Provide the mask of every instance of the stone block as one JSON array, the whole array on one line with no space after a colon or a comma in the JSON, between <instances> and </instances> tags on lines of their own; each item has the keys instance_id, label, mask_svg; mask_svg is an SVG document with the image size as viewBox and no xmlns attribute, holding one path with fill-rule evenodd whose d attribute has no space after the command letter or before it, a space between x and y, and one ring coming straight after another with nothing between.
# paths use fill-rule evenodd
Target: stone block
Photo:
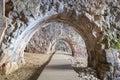
<instances>
[{"instance_id":1,"label":"stone block","mask_svg":"<svg viewBox=\"0 0 120 80\"><path fill-rule=\"evenodd\" d=\"M2 30L7 26L5 25L6 21L5 18L0 18L0 30Z\"/></svg>"},{"instance_id":2,"label":"stone block","mask_svg":"<svg viewBox=\"0 0 120 80\"><path fill-rule=\"evenodd\" d=\"M110 70L110 65L106 64L102 64L102 62L99 66L101 70L108 71Z\"/></svg>"},{"instance_id":3,"label":"stone block","mask_svg":"<svg viewBox=\"0 0 120 80\"><path fill-rule=\"evenodd\" d=\"M120 71L116 71L115 74L115 80L120 80Z\"/></svg>"},{"instance_id":4,"label":"stone block","mask_svg":"<svg viewBox=\"0 0 120 80\"><path fill-rule=\"evenodd\" d=\"M103 80L104 76L104 74L107 72L105 71L100 68L97 69L98 75L98 77L102 80Z\"/></svg>"},{"instance_id":5,"label":"stone block","mask_svg":"<svg viewBox=\"0 0 120 80\"><path fill-rule=\"evenodd\" d=\"M95 21L100 20L101 16L99 15L95 15L94 18Z\"/></svg>"},{"instance_id":6,"label":"stone block","mask_svg":"<svg viewBox=\"0 0 120 80\"><path fill-rule=\"evenodd\" d=\"M23 58L21 58L19 63L18 64L19 67L21 67L26 64L25 59Z\"/></svg>"},{"instance_id":7,"label":"stone block","mask_svg":"<svg viewBox=\"0 0 120 80\"><path fill-rule=\"evenodd\" d=\"M99 54L98 57L98 61L103 63L104 62L105 64L106 60L106 57L102 55Z\"/></svg>"},{"instance_id":8,"label":"stone block","mask_svg":"<svg viewBox=\"0 0 120 80\"><path fill-rule=\"evenodd\" d=\"M5 32L6 24L6 19L5 18L1 18L0 16L0 44L2 39L3 39L3 35L5 35L3 33Z\"/></svg>"},{"instance_id":9,"label":"stone block","mask_svg":"<svg viewBox=\"0 0 120 80\"><path fill-rule=\"evenodd\" d=\"M3 8L4 10L3 5L3 0L0 0L0 18L4 17L3 16Z\"/></svg>"},{"instance_id":10,"label":"stone block","mask_svg":"<svg viewBox=\"0 0 120 80\"><path fill-rule=\"evenodd\" d=\"M17 70L18 68L18 64L15 62L8 62L7 64L6 62L4 69L4 73L7 75Z\"/></svg>"}]
</instances>

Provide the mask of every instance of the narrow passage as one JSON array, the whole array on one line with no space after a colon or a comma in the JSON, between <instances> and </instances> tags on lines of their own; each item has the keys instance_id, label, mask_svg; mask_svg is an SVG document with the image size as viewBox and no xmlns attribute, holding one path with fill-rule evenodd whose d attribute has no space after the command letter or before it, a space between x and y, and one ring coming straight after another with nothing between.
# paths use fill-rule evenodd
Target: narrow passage
<instances>
[{"instance_id":1,"label":"narrow passage","mask_svg":"<svg viewBox=\"0 0 120 80\"><path fill-rule=\"evenodd\" d=\"M54 54L50 62L45 68L39 77L38 80L79 80L77 73L73 70L68 60L66 59L71 56L67 55L60 53L62 54L58 53L60 54Z\"/></svg>"}]
</instances>

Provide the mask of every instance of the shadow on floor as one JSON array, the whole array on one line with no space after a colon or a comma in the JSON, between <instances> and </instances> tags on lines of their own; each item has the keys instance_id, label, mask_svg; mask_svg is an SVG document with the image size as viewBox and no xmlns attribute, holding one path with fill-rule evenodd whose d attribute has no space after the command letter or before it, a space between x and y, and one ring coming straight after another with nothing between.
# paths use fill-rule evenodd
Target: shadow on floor
<instances>
[{"instance_id":1,"label":"shadow on floor","mask_svg":"<svg viewBox=\"0 0 120 80\"><path fill-rule=\"evenodd\" d=\"M50 62L52 57L54 54L55 53L53 53L48 61L41 66L37 68L39 69L36 69L36 70L31 77L26 80L37 80L40 75L44 69L46 65Z\"/></svg>"},{"instance_id":2,"label":"shadow on floor","mask_svg":"<svg viewBox=\"0 0 120 80\"><path fill-rule=\"evenodd\" d=\"M51 69L57 70L55 69L60 70L72 70L72 69L71 65L67 64L62 64L64 65L51 65L46 68Z\"/></svg>"}]
</instances>

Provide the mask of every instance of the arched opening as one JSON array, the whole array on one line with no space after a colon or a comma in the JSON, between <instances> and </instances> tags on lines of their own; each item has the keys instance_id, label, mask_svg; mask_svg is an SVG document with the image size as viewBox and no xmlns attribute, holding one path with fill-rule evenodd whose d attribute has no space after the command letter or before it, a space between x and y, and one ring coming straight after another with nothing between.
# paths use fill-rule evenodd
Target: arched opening
<instances>
[{"instance_id":1,"label":"arched opening","mask_svg":"<svg viewBox=\"0 0 120 80\"><path fill-rule=\"evenodd\" d=\"M28 48L27 50L28 52L32 50L33 53L43 53L44 54L49 53L47 54L52 53L56 51L56 48L62 47L62 44L59 43L63 43L63 46L67 46L66 47L69 51L69 54L70 52L72 56L82 57L79 55L82 54L87 54L86 47L85 43L81 36L70 26L66 24L62 23L54 22L49 24L45 27L43 27L33 36L32 41L31 40L27 47ZM39 48L35 48L35 44L37 47L41 47ZM64 47L63 47L64 50L66 48ZM57 44L58 46L58 47L56 46ZM36 52L35 51L36 49Z\"/></svg>"},{"instance_id":2,"label":"arched opening","mask_svg":"<svg viewBox=\"0 0 120 80\"><path fill-rule=\"evenodd\" d=\"M13 62L17 63L18 65L18 66L22 64L23 64L24 58L24 51L26 46L30 40L31 38L37 30L45 27L49 25L50 23L55 22L60 22L66 24L67 24L73 28L77 33L78 31L79 36L80 34L83 39L85 43L88 55L88 66L93 67L95 68L96 66L97 61L94 49L95 48L96 40L95 36L92 33L92 29L87 29L88 27L95 26L93 23L91 23L89 19L84 15L79 15L79 16L74 14L73 16L75 17L71 17L69 14L71 13L60 13L62 14L58 14L51 16L47 16L46 18L46 16L41 19L41 18L37 20L36 20L25 29L21 34L22 35L19 35L13 44L13 48L11 49L7 49L10 51L11 51L12 58L11 58ZM85 25L87 24L83 22L86 21L88 24L89 22L89 25ZM1 60L1 62L5 63L6 62ZM71 21L72 18L75 21ZM8 62L10 61L5 61ZM7 55L6 53L5 55ZM91 56L92 54L92 58ZM3 57L4 59L4 56Z\"/></svg>"},{"instance_id":3,"label":"arched opening","mask_svg":"<svg viewBox=\"0 0 120 80\"><path fill-rule=\"evenodd\" d=\"M96 64L95 55L94 51L95 53L94 48L96 43L96 39L95 38L92 34L93 33L90 33L91 32L89 28L88 30L86 29L87 25L85 23L84 25L84 20L85 20L90 24L94 26L88 19L84 16L81 17L80 15L80 19L81 18L80 22L77 21L79 20L75 21L76 19L74 21L74 22L69 21L72 19L68 16L67 17L67 13L65 16L65 13L63 13L64 15L61 14L52 16L46 19L46 18L39 21L36 21L37 23L33 25L32 25L25 30L14 44L14 45L18 45L14 47L14 53L16 56L16 58L13 59L18 59L17 57L19 57L19 53L20 55L22 50L23 52L27 44L32 36L38 29L43 27L47 25L51 22L62 22L71 26L76 30L74 31L77 31L82 37L85 42L87 50L88 56L88 60L89 58L88 62L89 66L94 66L95 68ZM94 58L91 58L91 54L94 55ZM87 33L89 32L89 33L90 34L85 34Z\"/></svg>"},{"instance_id":4,"label":"arched opening","mask_svg":"<svg viewBox=\"0 0 120 80\"><path fill-rule=\"evenodd\" d=\"M60 38L62 39L57 39L53 41L51 45L49 47L48 54L50 50L50 52L52 52L56 51L60 51L65 54L68 54L74 56L75 51L73 47L74 46L69 43L71 42L67 42L67 40Z\"/></svg>"},{"instance_id":5,"label":"arched opening","mask_svg":"<svg viewBox=\"0 0 120 80\"><path fill-rule=\"evenodd\" d=\"M63 52L63 54L68 54L68 56L71 52L72 54L72 51L68 44L63 41L60 41L56 42L56 44L54 44L52 49L56 48L55 49L55 51L60 52L58 51Z\"/></svg>"},{"instance_id":6,"label":"arched opening","mask_svg":"<svg viewBox=\"0 0 120 80\"><path fill-rule=\"evenodd\" d=\"M116 33L119 33L119 4L119 0L111 1L102 1L104 0L99 1L79 0L69 0L71 1L65 0L35 0L25 0L25 3L24 0L3 0L3 5L1 2L1 9L3 6L3 15L6 19L7 26L6 27L4 32L3 30L3 36L1 36L2 42L1 40L1 45L0 56L1 54L0 61L0 67L4 64L13 63L18 64L16 65L22 64L22 59L24 59L24 50L29 41L35 32L42 27L48 25L52 22L59 22L67 24L73 27L75 31L77 31L82 37L85 42L86 47L88 55L88 66L94 67L97 71L102 80L106 72L110 72L111 67L114 68L114 65L109 65L113 63L113 61L109 61L106 57L111 58L114 56L107 56L106 48L107 49L115 48L113 45L120 42L119 39L120 36ZM112 37L111 41L107 40L104 41L105 37L106 36L110 36ZM108 48L109 46L109 42L111 43L110 48ZM118 39L116 40L114 42L114 39Z\"/></svg>"},{"instance_id":7,"label":"arched opening","mask_svg":"<svg viewBox=\"0 0 120 80\"><path fill-rule=\"evenodd\" d=\"M50 54L54 52L56 52L55 54L58 53L62 54L65 53L66 54L66 52L57 52L57 51L58 49L62 50L60 49L62 46L63 43L63 48L62 49L68 50L67 54L70 54L71 57L71 55L76 57L74 58L80 57L84 57L79 54L84 54L84 48L86 51L85 45L83 41L84 40L80 40L82 39L78 33L76 31L76 33L73 31L71 31L69 30L72 30L74 29L70 27L67 25L62 27L65 27L61 30L64 31L64 28L67 28L67 27L71 29L68 30L68 28L67 31L66 31L68 34L63 34L64 36L58 35L57 34L58 31L59 34L61 34L65 32L59 33L61 31L58 27L59 31L58 29L57 31L56 33L55 31L57 38L56 36L55 41L53 37L53 40L51 37L49 40L49 36L48 36L45 34L53 35L54 37L54 34L50 34L49 32L50 32L49 29L51 30L50 26L51 27L54 27L53 28L54 31L56 29L55 26L52 25L52 26L51 25L52 23L48 25L39 30L40 32L40 34L42 34L41 30L43 30L44 31L45 35L43 35L41 35L45 37L44 38L42 37L38 36L37 37L43 38L43 39L44 40L39 40L41 41L45 40L43 41L48 42L47 44L49 44L48 50L47 49L48 52L46 53ZM76 41L76 44L73 44L74 41L72 41L72 40L68 38L69 36L69 34L68 36L69 32L70 31L70 32L72 35L71 36L73 39L74 40ZM64 24L62 23L53 23L58 26L60 25L58 24ZM50 45L49 42L47 41L51 40L52 39L51 43ZM49 31L48 32L48 33L45 33L45 31ZM75 34L73 36L72 32ZM45 36L46 35L47 36L47 40ZM66 39L65 35L67 35L67 37ZM41 43L36 43L39 44L43 44ZM34 34L33 38L35 36ZM41 46L44 47L44 46L45 45ZM81 48L81 51L80 49L78 48ZM77 52L78 49L80 50L78 51ZM53 32L52 30L51 32ZM76 40L77 38L77 42ZM35 42L37 42L36 40ZM65 49L66 48L68 49ZM74 49L75 48L77 49ZM64 57L63 58L64 60ZM87 57L86 58L87 60Z\"/></svg>"}]
</instances>

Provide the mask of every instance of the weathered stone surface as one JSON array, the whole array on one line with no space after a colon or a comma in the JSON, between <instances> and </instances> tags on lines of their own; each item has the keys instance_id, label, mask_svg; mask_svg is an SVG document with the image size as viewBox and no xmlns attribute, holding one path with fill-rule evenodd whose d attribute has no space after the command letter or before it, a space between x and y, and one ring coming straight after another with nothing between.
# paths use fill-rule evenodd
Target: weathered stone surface
<instances>
[{"instance_id":1,"label":"weathered stone surface","mask_svg":"<svg viewBox=\"0 0 120 80\"><path fill-rule=\"evenodd\" d=\"M6 22L5 18L1 17L3 18L0 18L0 44L2 40L3 39L6 26Z\"/></svg>"},{"instance_id":2,"label":"weathered stone surface","mask_svg":"<svg viewBox=\"0 0 120 80\"><path fill-rule=\"evenodd\" d=\"M6 63L4 68L6 76L7 75L8 75L18 69L18 64L15 62L9 62L7 63Z\"/></svg>"},{"instance_id":3,"label":"weathered stone surface","mask_svg":"<svg viewBox=\"0 0 120 80\"><path fill-rule=\"evenodd\" d=\"M4 9L3 4L3 0L0 0L0 18L3 18L3 13Z\"/></svg>"},{"instance_id":4,"label":"weathered stone surface","mask_svg":"<svg viewBox=\"0 0 120 80\"><path fill-rule=\"evenodd\" d=\"M75 47L74 51L75 49L74 53L75 55L80 54L85 54L87 53L86 48L84 41L78 33L73 30L73 28L69 27L67 27L69 26L61 23L56 23L55 26L53 22L52 24L42 29L41 29L35 33L31 40L30 41L26 48L26 51L33 53L47 53L48 48L50 44L51 43L56 39L58 39L57 44L56 42L55 50L59 50L68 52L72 53L71 48L72 47L68 45L70 44L66 44L65 42L62 41L62 42L57 38L66 38L72 42L74 42L74 49Z\"/></svg>"},{"instance_id":5,"label":"weathered stone surface","mask_svg":"<svg viewBox=\"0 0 120 80\"><path fill-rule=\"evenodd\" d=\"M111 63L111 61L106 59L106 62L101 63L96 59L100 56L95 55L97 54L101 55L103 54L102 51L98 52L96 51L99 50L104 50L105 48L109 48L110 43L109 45L108 43L103 41L105 36L108 35L114 40L115 39L119 41L120 39L120 18L119 20L120 14L120 1L118 0L107 0L109 1L103 0L55 0L29 0L5 0L6 3L5 14L8 19L7 25L8 23L8 27L6 30L4 37L4 39L1 46L2 47L1 52L2 56L6 54L4 50L12 50L11 53L13 58L11 59L17 62L21 57L22 56L18 54L22 54L26 46L30 39L37 29L42 28L40 27L45 26L50 22L61 22L67 24L68 24L74 28L82 37L85 42L86 46L89 55L88 57L91 65L92 64L93 65L97 67L98 66L93 64L95 64L95 62L102 64L106 63L110 61ZM104 70L99 71L99 72L103 77L103 72L105 73L106 71ZM103 46L100 44L102 44L106 47L101 47ZM3 63L7 63L5 62L0 62ZM1 57L1 59L3 58L5 57ZM111 65L105 64L109 66ZM100 69L99 65L98 68ZM7 59L10 57L6 58Z\"/></svg>"}]
</instances>

